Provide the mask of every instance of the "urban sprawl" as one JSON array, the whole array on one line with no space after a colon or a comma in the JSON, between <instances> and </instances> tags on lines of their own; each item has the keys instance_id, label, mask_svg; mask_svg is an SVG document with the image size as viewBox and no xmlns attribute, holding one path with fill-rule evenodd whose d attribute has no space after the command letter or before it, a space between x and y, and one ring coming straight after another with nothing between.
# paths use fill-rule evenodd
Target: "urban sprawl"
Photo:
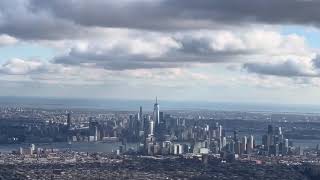
<instances>
[{"instance_id":1,"label":"urban sprawl","mask_svg":"<svg viewBox=\"0 0 320 180\"><path fill-rule=\"evenodd\" d=\"M302 146L301 142L313 140L313 143L320 139L320 117L316 114L273 113L269 112L238 112L197 110L183 111L160 111L160 106L157 99L151 112L144 112L142 106L136 113L125 111L119 112L96 110L75 109L66 111L62 110L9 107L1 107L0 126L0 142L3 147L8 146L18 147L9 152L2 152L0 156L0 179L202 179L319 179L320 146L315 142L311 146ZM74 144L93 147L98 144L113 144L111 149L100 149L87 151L75 148ZM55 142L64 144L64 148L54 147ZM299 140L300 144L294 142Z\"/></svg>"}]
</instances>

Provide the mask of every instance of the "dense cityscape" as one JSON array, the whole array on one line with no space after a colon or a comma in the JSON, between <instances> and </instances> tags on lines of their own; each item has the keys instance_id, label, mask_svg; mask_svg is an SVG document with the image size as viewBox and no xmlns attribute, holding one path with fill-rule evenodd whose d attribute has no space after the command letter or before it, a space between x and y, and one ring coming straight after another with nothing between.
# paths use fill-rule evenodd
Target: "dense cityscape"
<instances>
[{"instance_id":1,"label":"dense cityscape","mask_svg":"<svg viewBox=\"0 0 320 180\"><path fill-rule=\"evenodd\" d=\"M156 98L152 112L144 111L141 105L137 112L125 111L81 110L38 109L34 108L5 107L1 108L0 135L1 149L0 164L2 170L1 179L202 179L269 179L273 178L282 179L315 179L319 177L320 157L320 148L318 144L320 132L319 115L315 114L274 113L268 112L250 112L216 111L179 111L175 110L160 111L160 104Z\"/></svg>"},{"instance_id":2,"label":"dense cityscape","mask_svg":"<svg viewBox=\"0 0 320 180\"><path fill-rule=\"evenodd\" d=\"M311 180L320 180L320 0L0 0L0 180L132 180Z\"/></svg>"}]
</instances>

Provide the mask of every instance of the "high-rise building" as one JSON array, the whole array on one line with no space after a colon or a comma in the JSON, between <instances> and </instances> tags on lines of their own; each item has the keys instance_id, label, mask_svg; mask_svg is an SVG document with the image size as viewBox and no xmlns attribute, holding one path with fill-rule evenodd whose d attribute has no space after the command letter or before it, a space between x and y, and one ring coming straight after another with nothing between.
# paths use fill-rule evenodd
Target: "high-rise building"
<instances>
[{"instance_id":1,"label":"high-rise building","mask_svg":"<svg viewBox=\"0 0 320 180\"><path fill-rule=\"evenodd\" d=\"M247 149L247 137L245 136L243 136L241 144L241 151L242 153L246 153Z\"/></svg>"},{"instance_id":2,"label":"high-rise building","mask_svg":"<svg viewBox=\"0 0 320 180\"><path fill-rule=\"evenodd\" d=\"M149 136L153 136L154 134L154 121L150 120L152 121L149 121Z\"/></svg>"},{"instance_id":3,"label":"high-rise building","mask_svg":"<svg viewBox=\"0 0 320 180\"><path fill-rule=\"evenodd\" d=\"M254 139L253 135L250 135L248 140L247 149L247 153L249 154L253 151L254 147Z\"/></svg>"},{"instance_id":4,"label":"high-rise building","mask_svg":"<svg viewBox=\"0 0 320 180\"><path fill-rule=\"evenodd\" d=\"M97 141L99 138L99 132L100 132L98 128L99 127L99 123L95 121L92 121L92 119L89 123L89 140L92 141Z\"/></svg>"},{"instance_id":5,"label":"high-rise building","mask_svg":"<svg viewBox=\"0 0 320 180\"><path fill-rule=\"evenodd\" d=\"M160 112L159 115L159 119L160 123L164 123L163 124L165 123L164 118L164 112Z\"/></svg>"},{"instance_id":6,"label":"high-rise building","mask_svg":"<svg viewBox=\"0 0 320 180\"><path fill-rule=\"evenodd\" d=\"M272 145L274 145L274 136L272 134L268 134L267 137L267 145L268 147Z\"/></svg>"},{"instance_id":7,"label":"high-rise building","mask_svg":"<svg viewBox=\"0 0 320 180\"><path fill-rule=\"evenodd\" d=\"M139 116L139 132L143 132L145 129L145 118L143 117L142 106L140 106L140 109L138 114Z\"/></svg>"},{"instance_id":8,"label":"high-rise building","mask_svg":"<svg viewBox=\"0 0 320 180\"><path fill-rule=\"evenodd\" d=\"M233 153L235 152L235 141L231 140L230 145L230 152Z\"/></svg>"},{"instance_id":9,"label":"high-rise building","mask_svg":"<svg viewBox=\"0 0 320 180\"><path fill-rule=\"evenodd\" d=\"M71 114L69 111L67 114L67 128L70 129L71 125Z\"/></svg>"},{"instance_id":10,"label":"high-rise building","mask_svg":"<svg viewBox=\"0 0 320 180\"><path fill-rule=\"evenodd\" d=\"M279 156L279 144L276 144L274 145L275 149L274 155L277 156Z\"/></svg>"},{"instance_id":11,"label":"high-rise building","mask_svg":"<svg viewBox=\"0 0 320 180\"><path fill-rule=\"evenodd\" d=\"M268 148L268 141L267 143L268 139L268 136L267 135L263 135L262 138L262 145L263 145L265 150L269 149Z\"/></svg>"},{"instance_id":12,"label":"high-rise building","mask_svg":"<svg viewBox=\"0 0 320 180\"><path fill-rule=\"evenodd\" d=\"M227 141L226 137L223 137L222 140L222 149L224 149L226 147Z\"/></svg>"},{"instance_id":13,"label":"high-rise building","mask_svg":"<svg viewBox=\"0 0 320 180\"><path fill-rule=\"evenodd\" d=\"M143 117L142 106L140 106L139 113L139 120L142 121L143 121Z\"/></svg>"},{"instance_id":14,"label":"high-rise building","mask_svg":"<svg viewBox=\"0 0 320 180\"><path fill-rule=\"evenodd\" d=\"M153 120L154 120L156 125L159 125L160 123L160 110L159 105L157 101L157 97L156 96L156 101L154 105Z\"/></svg>"},{"instance_id":15,"label":"high-rise building","mask_svg":"<svg viewBox=\"0 0 320 180\"><path fill-rule=\"evenodd\" d=\"M268 134L273 135L273 126L272 125L268 125Z\"/></svg>"},{"instance_id":16,"label":"high-rise building","mask_svg":"<svg viewBox=\"0 0 320 180\"><path fill-rule=\"evenodd\" d=\"M35 149L35 145L33 144L31 144L30 147L30 154L34 154Z\"/></svg>"},{"instance_id":17,"label":"high-rise building","mask_svg":"<svg viewBox=\"0 0 320 180\"><path fill-rule=\"evenodd\" d=\"M152 120L151 119L150 115L145 114L143 120L144 118L144 123L143 132L144 130L146 137L148 135L149 131L149 124L151 123L148 123Z\"/></svg>"},{"instance_id":18,"label":"high-rise building","mask_svg":"<svg viewBox=\"0 0 320 180\"><path fill-rule=\"evenodd\" d=\"M218 132L219 134L218 135L220 139L222 137L222 133L223 129L222 130L222 125L219 125L218 128Z\"/></svg>"},{"instance_id":19,"label":"high-rise building","mask_svg":"<svg viewBox=\"0 0 320 180\"><path fill-rule=\"evenodd\" d=\"M233 140L236 142L237 142L239 137L238 136L238 130L237 132L235 129L234 134Z\"/></svg>"},{"instance_id":20,"label":"high-rise building","mask_svg":"<svg viewBox=\"0 0 320 180\"><path fill-rule=\"evenodd\" d=\"M282 151L282 155L284 155L288 154L289 148L289 140L287 139L285 139L283 143L281 144L283 144Z\"/></svg>"},{"instance_id":21,"label":"high-rise building","mask_svg":"<svg viewBox=\"0 0 320 180\"><path fill-rule=\"evenodd\" d=\"M235 141L231 139L229 143L228 142L226 148L228 152L233 153L234 153L235 149Z\"/></svg>"},{"instance_id":22,"label":"high-rise building","mask_svg":"<svg viewBox=\"0 0 320 180\"><path fill-rule=\"evenodd\" d=\"M277 127L276 130L276 135L280 135L278 136L282 135L282 131L281 127Z\"/></svg>"},{"instance_id":23,"label":"high-rise building","mask_svg":"<svg viewBox=\"0 0 320 180\"><path fill-rule=\"evenodd\" d=\"M239 141L235 142L235 151L234 149L235 154L236 154L240 155L241 153L241 142L238 140Z\"/></svg>"},{"instance_id":24,"label":"high-rise building","mask_svg":"<svg viewBox=\"0 0 320 180\"><path fill-rule=\"evenodd\" d=\"M99 139L99 131L97 126L95 126L94 140L94 141L98 141Z\"/></svg>"}]
</instances>

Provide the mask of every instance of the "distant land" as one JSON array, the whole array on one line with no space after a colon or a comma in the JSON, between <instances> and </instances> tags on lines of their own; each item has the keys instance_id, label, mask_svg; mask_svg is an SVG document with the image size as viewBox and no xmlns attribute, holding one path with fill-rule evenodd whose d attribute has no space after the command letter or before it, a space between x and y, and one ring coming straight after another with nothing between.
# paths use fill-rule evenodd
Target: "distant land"
<instances>
[{"instance_id":1,"label":"distant land","mask_svg":"<svg viewBox=\"0 0 320 180\"><path fill-rule=\"evenodd\" d=\"M153 99L147 100L131 100L109 99L87 99L65 98L43 97L32 97L0 96L0 106L5 107L18 107L40 108L49 109L101 109L119 111L137 111L140 105L147 111L152 111ZM295 105L283 104L276 104L248 103L217 102L176 101L171 101L158 99L162 110L204 110L227 111L241 111L264 112L306 113L320 113L320 105L301 105L293 104Z\"/></svg>"}]
</instances>

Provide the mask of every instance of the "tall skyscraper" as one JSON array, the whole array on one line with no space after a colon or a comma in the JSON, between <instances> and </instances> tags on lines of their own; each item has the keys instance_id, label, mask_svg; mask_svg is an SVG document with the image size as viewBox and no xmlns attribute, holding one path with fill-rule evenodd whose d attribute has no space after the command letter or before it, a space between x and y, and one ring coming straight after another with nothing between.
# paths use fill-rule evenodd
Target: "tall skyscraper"
<instances>
[{"instance_id":1,"label":"tall skyscraper","mask_svg":"<svg viewBox=\"0 0 320 180\"><path fill-rule=\"evenodd\" d=\"M142 106L140 106L139 115L139 120L142 121L143 121L143 117Z\"/></svg>"},{"instance_id":2,"label":"tall skyscraper","mask_svg":"<svg viewBox=\"0 0 320 180\"><path fill-rule=\"evenodd\" d=\"M241 151L242 153L246 153L247 149L247 137L245 136L242 137L241 147Z\"/></svg>"},{"instance_id":3,"label":"tall skyscraper","mask_svg":"<svg viewBox=\"0 0 320 180\"><path fill-rule=\"evenodd\" d=\"M95 130L94 135L94 141L98 141L99 137L99 131L97 126L95 126L94 132Z\"/></svg>"},{"instance_id":4,"label":"tall skyscraper","mask_svg":"<svg viewBox=\"0 0 320 180\"><path fill-rule=\"evenodd\" d=\"M282 131L281 127L277 127L276 130L275 134L278 135L282 135Z\"/></svg>"},{"instance_id":5,"label":"tall skyscraper","mask_svg":"<svg viewBox=\"0 0 320 180\"><path fill-rule=\"evenodd\" d=\"M226 147L227 141L226 137L223 137L222 140L222 149L224 149Z\"/></svg>"},{"instance_id":6,"label":"tall skyscraper","mask_svg":"<svg viewBox=\"0 0 320 180\"><path fill-rule=\"evenodd\" d=\"M156 101L154 105L153 120L154 120L156 125L158 126L160 123L160 112L159 105L157 101L157 97L156 96Z\"/></svg>"},{"instance_id":7,"label":"tall skyscraper","mask_svg":"<svg viewBox=\"0 0 320 180\"><path fill-rule=\"evenodd\" d=\"M238 136L238 131L236 130L234 130L234 134L233 139L236 143L237 142L239 137Z\"/></svg>"},{"instance_id":8,"label":"tall skyscraper","mask_svg":"<svg viewBox=\"0 0 320 180\"><path fill-rule=\"evenodd\" d=\"M268 134L273 135L273 126L272 125L268 125Z\"/></svg>"},{"instance_id":9,"label":"tall skyscraper","mask_svg":"<svg viewBox=\"0 0 320 180\"><path fill-rule=\"evenodd\" d=\"M164 112L160 112L159 115L160 113L159 117L160 123L165 123L164 118Z\"/></svg>"},{"instance_id":10,"label":"tall skyscraper","mask_svg":"<svg viewBox=\"0 0 320 180\"><path fill-rule=\"evenodd\" d=\"M145 125L145 118L143 117L142 106L140 106L140 109L138 114L139 116L139 126L140 124L139 129L140 131L144 131Z\"/></svg>"},{"instance_id":11,"label":"tall skyscraper","mask_svg":"<svg viewBox=\"0 0 320 180\"><path fill-rule=\"evenodd\" d=\"M153 136L154 134L154 121L149 121L149 136Z\"/></svg>"},{"instance_id":12,"label":"tall skyscraper","mask_svg":"<svg viewBox=\"0 0 320 180\"><path fill-rule=\"evenodd\" d=\"M282 151L282 155L286 155L288 153L289 149L289 140L287 139L285 139L283 143L281 144L283 144Z\"/></svg>"},{"instance_id":13,"label":"tall skyscraper","mask_svg":"<svg viewBox=\"0 0 320 180\"><path fill-rule=\"evenodd\" d=\"M71 114L69 111L67 114L67 126L69 130L71 126Z\"/></svg>"},{"instance_id":14,"label":"tall skyscraper","mask_svg":"<svg viewBox=\"0 0 320 180\"><path fill-rule=\"evenodd\" d=\"M249 154L253 151L254 147L254 136L252 135L250 135L248 139L247 148L247 153Z\"/></svg>"},{"instance_id":15,"label":"tall skyscraper","mask_svg":"<svg viewBox=\"0 0 320 180\"><path fill-rule=\"evenodd\" d=\"M235 141L235 151L234 149L235 153L236 154L240 155L241 153L241 143L239 139L236 143Z\"/></svg>"},{"instance_id":16,"label":"tall skyscraper","mask_svg":"<svg viewBox=\"0 0 320 180\"><path fill-rule=\"evenodd\" d=\"M219 125L218 128L218 134L219 138L221 138L223 134L222 131L223 131L222 127L223 129L222 125Z\"/></svg>"}]
</instances>

